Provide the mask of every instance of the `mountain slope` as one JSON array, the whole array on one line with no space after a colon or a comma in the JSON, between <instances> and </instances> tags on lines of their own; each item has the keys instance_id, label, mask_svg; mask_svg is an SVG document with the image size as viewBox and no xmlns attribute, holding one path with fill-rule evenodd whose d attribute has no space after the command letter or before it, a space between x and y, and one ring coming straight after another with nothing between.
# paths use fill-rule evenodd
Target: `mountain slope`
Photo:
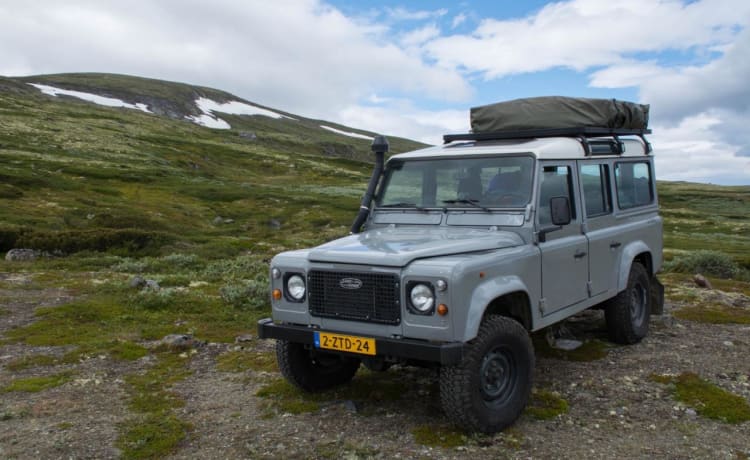
<instances>
[{"instance_id":1,"label":"mountain slope","mask_svg":"<svg viewBox=\"0 0 750 460\"><path fill-rule=\"evenodd\" d=\"M354 214L370 173L370 164L358 160L371 158L370 141L346 136L320 128L321 122L287 114L295 119L258 116L220 115L234 128L230 130L207 129L184 119L188 114L198 114L194 99L205 96L220 102L240 99L220 91L187 85L114 75L76 74L0 80L0 251L19 246L75 251L83 249L113 249L125 252L149 250L168 244L198 248L217 256L254 246L269 247L275 243L292 247L314 239L343 234ZM26 83L30 82L113 97L132 103L147 103L154 110L172 110L171 116L146 113L136 110L101 106L72 97L46 95ZM421 146L406 140L392 139L393 152ZM326 122L325 124L351 133L354 129Z\"/></svg>"}]
</instances>

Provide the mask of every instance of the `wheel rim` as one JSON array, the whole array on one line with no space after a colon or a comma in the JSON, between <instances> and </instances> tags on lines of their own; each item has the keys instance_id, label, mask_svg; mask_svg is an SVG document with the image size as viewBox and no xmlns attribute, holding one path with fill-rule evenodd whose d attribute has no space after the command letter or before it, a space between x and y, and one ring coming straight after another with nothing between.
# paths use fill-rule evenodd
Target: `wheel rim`
<instances>
[{"instance_id":1,"label":"wheel rim","mask_svg":"<svg viewBox=\"0 0 750 460\"><path fill-rule=\"evenodd\" d=\"M483 359L480 368L480 388L483 399L488 406L496 406L504 404L509 398L515 389L517 376L518 375L516 362L513 356L507 348L501 347L496 347L486 354Z\"/></svg>"},{"instance_id":2,"label":"wheel rim","mask_svg":"<svg viewBox=\"0 0 750 460\"><path fill-rule=\"evenodd\" d=\"M633 287L630 298L630 315L633 326L640 326L644 321L646 313L646 303L648 300L648 295L645 288L642 284L638 283Z\"/></svg>"}]
</instances>

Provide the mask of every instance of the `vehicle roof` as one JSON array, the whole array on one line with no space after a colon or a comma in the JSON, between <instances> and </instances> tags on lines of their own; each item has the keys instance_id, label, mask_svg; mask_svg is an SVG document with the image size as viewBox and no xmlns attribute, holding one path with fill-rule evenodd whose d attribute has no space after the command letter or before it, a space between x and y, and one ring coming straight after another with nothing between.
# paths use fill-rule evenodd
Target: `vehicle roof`
<instances>
[{"instance_id":1,"label":"vehicle roof","mask_svg":"<svg viewBox=\"0 0 750 460\"><path fill-rule=\"evenodd\" d=\"M546 137L540 138L481 141L455 141L450 143L395 155L390 159L424 159L438 157L477 156L523 154L530 154L539 159L570 159L640 157L647 156L648 146L639 138L619 138L625 148L622 154L601 154L587 155L586 150L580 140L570 137ZM589 140L612 140L611 136Z\"/></svg>"}]
</instances>

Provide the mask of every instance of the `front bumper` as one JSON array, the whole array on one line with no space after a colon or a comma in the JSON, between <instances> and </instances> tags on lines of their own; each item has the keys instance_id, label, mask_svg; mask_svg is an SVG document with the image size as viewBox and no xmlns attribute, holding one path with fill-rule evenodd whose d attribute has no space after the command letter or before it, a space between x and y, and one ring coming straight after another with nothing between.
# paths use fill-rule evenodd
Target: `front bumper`
<instances>
[{"instance_id":1,"label":"front bumper","mask_svg":"<svg viewBox=\"0 0 750 460\"><path fill-rule=\"evenodd\" d=\"M463 356L463 343L433 343L419 340L378 337L374 337L378 356L398 358L438 363L442 365L451 365L459 363ZM258 337L264 339L271 338L285 340L292 342L314 345L314 332L321 332L320 330L302 326L274 323L270 317L258 321ZM345 333L340 331L324 331L326 332Z\"/></svg>"}]
</instances>

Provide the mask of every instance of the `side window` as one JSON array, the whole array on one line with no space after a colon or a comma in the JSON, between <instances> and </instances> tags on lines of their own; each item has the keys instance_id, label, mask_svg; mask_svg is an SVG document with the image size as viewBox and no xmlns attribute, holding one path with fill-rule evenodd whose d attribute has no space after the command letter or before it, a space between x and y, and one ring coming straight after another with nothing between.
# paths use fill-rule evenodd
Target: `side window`
<instances>
[{"instance_id":1,"label":"side window","mask_svg":"<svg viewBox=\"0 0 750 460\"><path fill-rule=\"evenodd\" d=\"M573 185L571 172L571 168L567 166L544 166L542 169L542 174L540 178L539 205L539 221L540 225L551 224L550 199L553 197L565 196L569 199L571 210L571 218L576 219L575 201L573 197Z\"/></svg>"},{"instance_id":2,"label":"side window","mask_svg":"<svg viewBox=\"0 0 750 460\"><path fill-rule=\"evenodd\" d=\"M587 164L580 167L580 179L584 197L585 205L585 213L587 217L591 217L608 214L612 211L611 199L609 183L609 169L608 165L600 164Z\"/></svg>"},{"instance_id":3,"label":"side window","mask_svg":"<svg viewBox=\"0 0 750 460\"><path fill-rule=\"evenodd\" d=\"M619 208L624 209L651 204L654 200L653 191L653 184L650 167L647 162L621 162L615 164L615 178Z\"/></svg>"}]
</instances>

